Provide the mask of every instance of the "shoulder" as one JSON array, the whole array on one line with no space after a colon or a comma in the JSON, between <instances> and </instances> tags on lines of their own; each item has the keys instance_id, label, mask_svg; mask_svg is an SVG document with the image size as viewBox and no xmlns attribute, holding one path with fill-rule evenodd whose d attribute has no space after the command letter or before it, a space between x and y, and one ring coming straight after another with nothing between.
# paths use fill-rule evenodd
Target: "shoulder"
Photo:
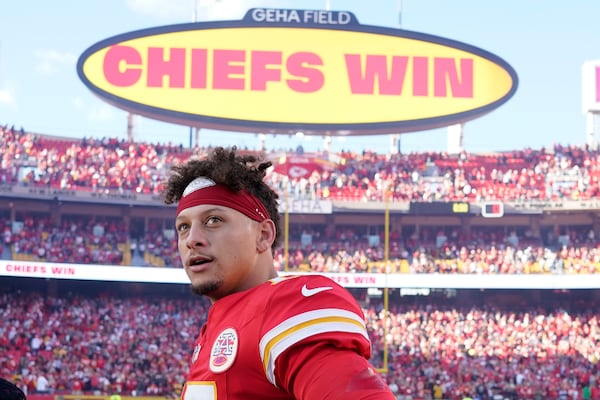
<instances>
[{"instance_id":1,"label":"shoulder","mask_svg":"<svg viewBox=\"0 0 600 400\"><path fill-rule=\"evenodd\" d=\"M306 311L313 309L317 309L335 307L347 308L362 315L362 311L356 300L349 291L331 279L325 276L316 274L310 275L299 275L279 277L270 281L269 294L269 308L277 308L284 305L288 308L294 305L299 307L299 310ZM280 303L285 299L285 303Z\"/></svg>"},{"instance_id":2,"label":"shoulder","mask_svg":"<svg viewBox=\"0 0 600 400\"><path fill-rule=\"evenodd\" d=\"M370 354L370 343L362 309L350 292L329 278L319 275L302 275L290 277L283 277L272 280L270 287L264 287L267 303L262 319L260 346L260 352L268 379L275 383L274 374L276 361L279 356L295 346L323 345L330 342L333 347L351 349L368 358Z\"/></svg>"},{"instance_id":3,"label":"shoulder","mask_svg":"<svg viewBox=\"0 0 600 400\"><path fill-rule=\"evenodd\" d=\"M365 316L361 307L349 291L328 277L316 274L314 275L302 275L279 277L262 286L259 293L255 293L254 298L258 297L263 309L261 327L262 332L271 332L274 336L297 326L316 332L320 329L336 329L340 331L351 331L366 335Z\"/></svg>"},{"instance_id":4,"label":"shoulder","mask_svg":"<svg viewBox=\"0 0 600 400\"><path fill-rule=\"evenodd\" d=\"M269 294L266 296L265 315L263 322L263 332L271 332L267 336L280 334L293 328L297 330L301 329L311 334L321 331L353 332L366 335L365 316L362 309L350 292L336 282L322 275L301 275L299 276L278 278L272 282ZM298 337L302 337L301 333Z\"/></svg>"}]
</instances>

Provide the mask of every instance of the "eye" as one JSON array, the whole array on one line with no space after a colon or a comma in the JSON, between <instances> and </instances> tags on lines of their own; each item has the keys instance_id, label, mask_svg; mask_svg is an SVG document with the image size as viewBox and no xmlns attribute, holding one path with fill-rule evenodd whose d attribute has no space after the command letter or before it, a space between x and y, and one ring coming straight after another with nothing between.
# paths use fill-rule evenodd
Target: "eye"
<instances>
[{"instance_id":1,"label":"eye","mask_svg":"<svg viewBox=\"0 0 600 400\"><path fill-rule=\"evenodd\" d=\"M180 234L189 230L189 225L186 223L181 223L176 225L176 231Z\"/></svg>"},{"instance_id":2,"label":"eye","mask_svg":"<svg viewBox=\"0 0 600 400\"><path fill-rule=\"evenodd\" d=\"M205 221L205 225L211 226L209 225L214 225L222 221L222 219L218 217L214 216L209 216Z\"/></svg>"}]
</instances>

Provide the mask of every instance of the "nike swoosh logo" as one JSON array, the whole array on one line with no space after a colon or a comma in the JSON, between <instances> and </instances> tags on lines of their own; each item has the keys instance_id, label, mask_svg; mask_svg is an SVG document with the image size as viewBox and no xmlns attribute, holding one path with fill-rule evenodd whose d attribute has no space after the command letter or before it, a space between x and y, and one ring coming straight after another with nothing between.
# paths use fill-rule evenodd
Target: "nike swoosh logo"
<instances>
[{"instance_id":1,"label":"nike swoosh logo","mask_svg":"<svg viewBox=\"0 0 600 400\"><path fill-rule=\"evenodd\" d=\"M328 286L312 288L307 288L306 284L302 287L301 291L302 295L306 297L309 297L321 292L334 289L333 288L333 287Z\"/></svg>"}]
</instances>

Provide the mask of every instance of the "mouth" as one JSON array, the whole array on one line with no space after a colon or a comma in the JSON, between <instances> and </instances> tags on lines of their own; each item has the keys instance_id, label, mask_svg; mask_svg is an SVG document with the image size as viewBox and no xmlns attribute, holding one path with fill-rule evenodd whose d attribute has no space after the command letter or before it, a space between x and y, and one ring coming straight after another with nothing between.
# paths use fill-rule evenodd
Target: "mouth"
<instances>
[{"instance_id":1,"label":"mouth","mask_svg":"<svg viewBox=\"0 0 600 400\"><path fill-rule=\"evenodd\" d=\"M203 256L193 256L189 258L187 265L188 265L188 269L192 272L201 272L205 271L213 260L211 257Z\"/></svg>"}]
</instances>

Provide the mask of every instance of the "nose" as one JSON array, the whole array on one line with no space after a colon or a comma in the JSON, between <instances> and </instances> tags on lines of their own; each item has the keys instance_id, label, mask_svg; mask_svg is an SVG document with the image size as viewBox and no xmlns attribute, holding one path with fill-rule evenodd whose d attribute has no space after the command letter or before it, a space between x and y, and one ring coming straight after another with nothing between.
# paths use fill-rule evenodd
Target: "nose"
<instances>
[{"instance_id":1,"label":"nose","mask_svg":"<svg viewBox=\"0 0 600 400\"><path fill-rule=\"evenodd\" d=\"M186 239L186 247L192 249L194 248L206 246L207 242L207 239L202 229L202 224L192 224L190 228L189 233Z\"/></svg>"}]
</instances>

